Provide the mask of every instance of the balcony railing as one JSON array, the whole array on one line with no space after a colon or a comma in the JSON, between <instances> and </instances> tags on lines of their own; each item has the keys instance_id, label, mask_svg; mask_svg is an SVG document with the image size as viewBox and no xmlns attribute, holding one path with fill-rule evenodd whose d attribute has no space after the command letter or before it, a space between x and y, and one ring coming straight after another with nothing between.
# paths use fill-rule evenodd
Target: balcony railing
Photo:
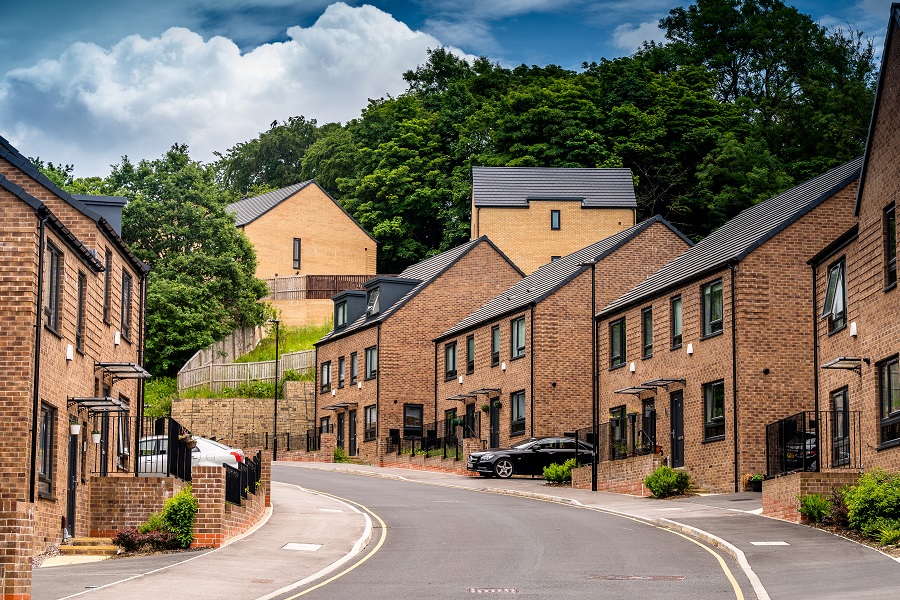
<instances>
[{"instance_id":1,"label":"balcony railing","mask_svg":"<svg viewBox=\"0 0 900 600\"><path fill-rule=\"evenodd\" d=\"M598 424L599 439L595 440L592 427L581 428L573 433L576 440L585 442L598 450L598 462L613 460L619 460L653 453L657 451L655 430L655 415L647 418L650 431L646 431L641 427L642 423L639 415L634 414L612 419L608 422Z\"/></svg>"},{"instance_id":2,"label":"balcony railing","mask_svg":"<svg viewBox=\"0 0 900 600\"><path fill-rule=\"evenodd\" d=\"M415 455L438 456L461 459L463 455L463 439L468 438L480 438L481 432L480 414L476 413L467 416L463 415L459 417L459 424L444 420L413 427L408 426L401 429L390 429L388 433L386 452L390 453Z\"/></svg>"},{"instance_id":3,"label":"balcony railing","mask_svg":"<svg viewBox=\"0 0 900 600\"><path fill-rule=\"evenodd\" d=\"M773 477L797 471L858 470L861 464L861 450L860 433L861 411L803 411L770 424L766 426L766 445L767 477Z\"/></svg>"}]
</instances>

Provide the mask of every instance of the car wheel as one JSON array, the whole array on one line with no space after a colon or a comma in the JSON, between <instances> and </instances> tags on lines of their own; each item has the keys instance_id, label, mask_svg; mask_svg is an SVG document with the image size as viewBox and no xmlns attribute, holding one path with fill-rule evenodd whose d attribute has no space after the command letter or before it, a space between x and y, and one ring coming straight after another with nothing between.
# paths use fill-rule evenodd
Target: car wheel
<instances>
[{"instance_id":1,"label":"car wheel","mask_svg":"<svg viewBox=\"0 0 900 600\"><path fill-rule=\"evenodd\" d=\"M508 478L512 476L514 471L513 465L509 459L504 458L497 461L494 466L494 472L497 477L502 478Z\"/></svg>"}]
</instances>

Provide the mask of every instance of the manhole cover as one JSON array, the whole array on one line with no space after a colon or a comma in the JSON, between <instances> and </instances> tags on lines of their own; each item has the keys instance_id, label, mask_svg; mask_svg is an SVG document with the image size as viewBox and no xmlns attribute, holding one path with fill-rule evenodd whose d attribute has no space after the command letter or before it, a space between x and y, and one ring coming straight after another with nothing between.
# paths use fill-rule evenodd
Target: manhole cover
<instances>
[{"instance_id":1,"label":"manhole cover","mask_svg":"<svg viewBox=\"0 0 900 600\"><path fill-rule=\"evenodd\" d=\"M480 594L516 594L520 591L516 588L467 588L467 593Z\"/></svg>"},{"instance_id":2,"label":"manhole cover","mask_svg":"<svg viewBox=\"0 0 900 600\"><path fill-rule=\"evenodd\" d=\"M650 581L680 581L685 579L685 576L665 575L633 575L611 574L601 574L599 575L591 575L587 576L587 579L592 580L599 580L622 581L627 580Z\"/></svg>"}]
</instances>

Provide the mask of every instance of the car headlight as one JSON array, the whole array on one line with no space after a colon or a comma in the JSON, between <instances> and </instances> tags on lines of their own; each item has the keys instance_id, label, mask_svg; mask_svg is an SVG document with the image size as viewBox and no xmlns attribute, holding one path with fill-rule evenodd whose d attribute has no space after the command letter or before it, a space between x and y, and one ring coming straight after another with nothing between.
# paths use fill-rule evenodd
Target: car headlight
<instances>
[{"instance_id":1,"label":"car headlight","mask_svg":"<svg viewBox=\"0 0 900 600\"><path fill-rule=\"evenodd\" d=\"M492 459L495 455L492 453L488 453L483 455L480 457L480 460L485 461Z\"/></svg>"}]
</instances>

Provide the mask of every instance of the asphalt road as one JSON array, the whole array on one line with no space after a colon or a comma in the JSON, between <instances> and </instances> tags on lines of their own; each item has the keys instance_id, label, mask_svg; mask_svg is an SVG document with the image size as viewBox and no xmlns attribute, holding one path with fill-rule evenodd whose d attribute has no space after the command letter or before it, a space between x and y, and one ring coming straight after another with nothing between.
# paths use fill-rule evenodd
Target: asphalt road
<instances>
[{"instance_id":1,"label":"asphalt road","mask_svg":"<svg viewBox=\"0 0 900 600\"><path fill-rule=\"evenodd\" d=\"M437 600L485 595L527 598L622 598L713 599L755 597L741 571L731 558L681 535L635 520L594 510L512 496L483 493L433 485L275 465L272 477L276 480L328 493L358 503L371 513L376 529L367 551L324 585L314 583L278 597L343 600L362 596L367 600L418 598Z\"/></svg>"}]
</instances>

